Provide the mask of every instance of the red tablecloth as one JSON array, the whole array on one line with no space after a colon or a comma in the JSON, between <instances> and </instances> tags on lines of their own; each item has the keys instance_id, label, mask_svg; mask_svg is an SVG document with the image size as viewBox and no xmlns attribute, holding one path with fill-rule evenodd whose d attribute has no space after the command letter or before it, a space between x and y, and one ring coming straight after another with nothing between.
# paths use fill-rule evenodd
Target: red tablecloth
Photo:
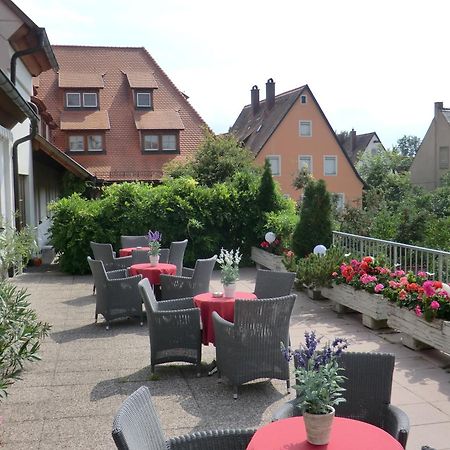
<instances>
[{"instance_id":1,"label":"red tablecloth","mask_svg":"<svg viewBox=\"0 0 450 450\"><path fill-rule=\"evenodd\" d=\"M125 248L119 249L119 256L122 257L127 256L131 256L133 250L144 250L148 251L151 249L148 247L133 247L129 248Z\"/></svg>"},{"instance_id":2,"label":"red tablecloth","mask_svg":"<svg viewBox=\"0 0 450 450\"><path fill-rule=\"evenodd\" d=\"M177 270L176 265L163 263L159 263L155 266L151 266L150 263L143 263L141 264L136 264L129 267L129 272L131 276L135 275L140 274L144 277L149 279L150 283L153 285L160 285L160 273L164 274L175 275Z\"/></svg>"},{"instance_id":3,"label":"red tablecloth","mask_svg":"<svg viewBox=\"0 0 450 450\"><path fill-rule=\"evenodd\" d=\"M311 444L306 441L306 433L303 421L303 417L293 417L270 423L257 430L246 449L249 450L327 450L403 450L401 444L385 431L370 424L350 419L334 417L329 444L320 446Z\"/></svg>"},{"instance_id":4,"label":"red tablecloth","mask_svg":"<svg viewBox=\"0 0 450 450\"><path fill-rule=\"evenodd\" d=\"M221 297L217 298L212 297L212 293L207 293L199 294L194 297L194 302L201 312L202 327L202 341L204 345L208 345L210 343L215 344L214 326L212 316L212 311L217 311L220 316L226 320L233 322L234 320L234 307L235 299L247 299L249 300L256 299L256 296L252 293L236 291L234 298Z\"/></svg>"}]
</instances>

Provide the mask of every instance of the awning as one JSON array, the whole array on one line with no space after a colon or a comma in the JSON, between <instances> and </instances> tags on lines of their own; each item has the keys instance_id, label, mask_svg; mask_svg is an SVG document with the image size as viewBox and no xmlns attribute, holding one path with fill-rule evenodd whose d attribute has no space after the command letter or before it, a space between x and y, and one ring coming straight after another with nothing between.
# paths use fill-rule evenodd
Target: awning
<instances>
[{"instance_id":1,"label":"awning","mask_svg":"<svg viewBox=\"0 0 450 450\"><path fill-rule=\"evenodd\" d=\"M11 82L7 75L0 69L0 125L11 130L17 123L22 123L27 118L31 118L37 120L39 119L33 109L23 97L17 89Z\"/></svg>"},{"instance_id":2,"label":"awning","mask_svg":"<svg viewBox=\"0 0 450 450\"><path fill-rule=\"evenodd\" d=\"M60 130L106 130L110 129L110 124L108 111L104 110L100 111L87 111L84 110L80 111L64 111L61 113L60 124Z\"/></svg>"},{"instance_id":3,"label":"awning","mask_svg":"<svg viewBox=\"0 0 450 450\"><path fill-rule=\"evenodd\" d=\"M181 130L185 128L178 112L171 110L163 111L155 111L141 112L137 111L133 114L137 130Z\"/></svg>"},{"instance_id":4,"label":"awning","mask_svg":"<svg viewBox=\"0 0 450 450\"><path fill-rule=\"evenodd\" d=\"M54 160L59 164L72 173L82 179L89 179L93 180L95 177L81 165L41 136L37 135L33 140L33 148L36 152L38 150L42 151Z\"/></svg>"},{"instance_id":5,"label":"awning","mask_svg":"<svg viewBox=\"0 0 450 450\"><path fill-rule=\"evenodd\" d=\"M60 88L104 88L104 83L102 74L98 73L92 73L72 72L60 71L58 75L58 84Z\"/></svg>"},{"instance_id":6,"label":"awning","mask_svg":"<svg viewBox=\"0 0 450 450\"><path fill-rule=\"evenodd\" d=\"M129 84L132 89L141 88L155 89L159 87L158 86L156 81L152 73L146 72L126 72L126 74Z\"/></svg>"}]
</instances>

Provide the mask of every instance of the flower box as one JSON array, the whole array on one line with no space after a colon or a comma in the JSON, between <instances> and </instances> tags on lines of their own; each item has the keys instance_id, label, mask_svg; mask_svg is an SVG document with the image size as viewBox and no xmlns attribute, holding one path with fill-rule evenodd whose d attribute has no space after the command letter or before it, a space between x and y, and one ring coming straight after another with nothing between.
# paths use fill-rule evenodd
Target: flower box
<instances>
[{"instance_id":1,"label":"flower box","mask_svg":"<svg viewBox=\"0 0 450 450\"><path fill-rule=\"evenodd\" d=\"M251 247L251 259L255 262L257 267L265 268L276 271L281 271L286 272L286 268L282 262L282 257L268 252L263 250L256 247Z\"/></svg>"},{"instance_id":2,"label":"flower box","mask_svg":"<svg viewBox=\"0 0 450 450\"><path fill-rule=\"evenodd\" d=\"M350 286L343 284L339 285L335 285L331 288L321 288L322 295L333 301L338 305L335 309L338 313L348 312L348 310L357 311L363 315L362 320L364 325L372 329L386 328L389 309L389 301L379 294L374 294L361 290L357 290Z\"/></svg>"},{"instance_id":3,"label":"flower box","mask_svg":"<svg viewBox=\"0 0 450 450\"><path fill-rule=\"evenodd\" d=\"M412 311L405 308L400 308L391 304L389 307L388 321L387 319L388 326L401 332L404 334L402 341L404 345L415 350L421 349L429 346L444 352L450 354L450 321L446 321L441 319L435 319L431 322L427 322L423 318L419 317Z\"/></svg>"}]
</instances>

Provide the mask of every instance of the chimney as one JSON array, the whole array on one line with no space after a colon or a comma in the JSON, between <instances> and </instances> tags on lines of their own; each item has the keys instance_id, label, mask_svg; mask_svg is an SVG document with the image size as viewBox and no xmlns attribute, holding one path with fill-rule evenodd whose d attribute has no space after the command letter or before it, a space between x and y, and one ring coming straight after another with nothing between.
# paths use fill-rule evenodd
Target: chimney
<instances>
[{"instance_id":1,"label":"chimney","mask_svg":"<svg viewBox=\"0 0 450 450\"><path fill-rule=\"evenodd\" d=\"M352 155L354 151L356 146L356 131L352 128L351 132L350 133L350 151Z\"/></svg>"},{"instance_id":2,"label":"chimney","mask_svg":"<svg viewBox=\"0 0 450 450\"><path fill-rule=\"evenodd\" d=\"M253 115L256 115L259 111L259 90L257 86L258 85L254 85L251 90L251 104Z\"/></svg>"},{"instance_id":3,"label":"chimney","mask_svg":"<svg viewBox=\"0 0 450 450\"><path fill-rule=\"evenodd\" d=\"M275 101L275 83L272 78L269 78L266 84L266 106L269 111L273 108Z\"/></svg>"},{"instance_id":4,"label":"chimney","mask_svg":"<svg viewBox=\"0 0 450 450\"><path fill-rule=\"evenodd\" d=\"M442 111L443 107L443 102L435 102L434 105L435 117L437 116L440 111Z\"/></svg>"}]
</instances>

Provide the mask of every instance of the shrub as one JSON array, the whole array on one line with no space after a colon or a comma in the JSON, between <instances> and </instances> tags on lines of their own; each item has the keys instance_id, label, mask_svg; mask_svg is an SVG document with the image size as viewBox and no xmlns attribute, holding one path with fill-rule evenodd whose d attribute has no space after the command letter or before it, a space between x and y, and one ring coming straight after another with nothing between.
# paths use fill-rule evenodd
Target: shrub
<instances>
[{"instance_id":1,"label":"shrub","mask_svg":"<svg viewBox=\"0 0 450 450\"><path fill-rule=\"evenodd\" d=\"M6 397L8 388L15 380L19 379L21 370L25 361L34 361L40 359L37 353L39 349L41 340L47 335L50 327L47 323L38 322L35 311L31 309L26 299L28 295L25 290L20 289L5 281L0 281L0 399Z\"/></svg>"},{"instance_id":2,"label":"shrub","mask_svg":"<svg viewBox=\"0 0 450 450\"><path fill-rule=\"evenodd\" d=\"M300 219L294 231L292 241L292 249L297 257L303 257L312 252L315 245L322 244L328 247L331 245L332 236L331 215L331 197L329 193L326 189L326 183L322 180L312 180L305 188L303 202L300 213Z\"/></svg>"}]
</instances>

